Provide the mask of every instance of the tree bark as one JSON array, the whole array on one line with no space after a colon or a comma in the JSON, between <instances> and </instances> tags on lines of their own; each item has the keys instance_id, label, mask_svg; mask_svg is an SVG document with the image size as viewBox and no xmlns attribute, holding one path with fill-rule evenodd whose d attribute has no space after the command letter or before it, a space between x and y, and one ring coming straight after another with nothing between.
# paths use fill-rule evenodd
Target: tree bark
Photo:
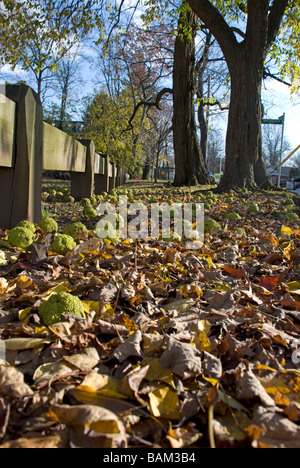
<instances>
[{"instance_id":1,"label":"tree bark","mask_svg":"<svg viewBox=\"0 0 300 468\"><path fill-rule=\"evenodd\" d=\"M151 170L152 162L146 162L143 169L142 180L148 180L146 181L150 180L150 176Z\"/></svg>"},{"instance_id":2,"label":"tree bark","mask_svg":"<svg viewBox=\"0 0 300 468\"><path fill-rule=\"evenodd\" d=\"M186 21L184 26L190 28L192 39L188 38L183 31L183 18L181 14L179 21L179 30L175 42L175 46L173 76L173 104L174 108L173 123L174 152L175 156L175 175L174 186L191 186L199 184L208 184L211 182L206 170L205 165L197 135L196 126L194 101L196 88L195 63L195 37L197 21L197 17L192 11L188 11Z\"/></svg>"},{"instance_id":3,"label":"tree bark","mask_svg":"<svg viewBox=\"0 0 300 468\"><path fill-rule=\"evenodd\" d=\"M236 68L231 67L231 97L228 124L226 142L226 154L225 171L218 189L220 191L227 191L231 189L242 188L254 189L256 186L255 173L254 169L259 157L261 144L261 122L262 118L261 103L261 96L262 76L258 61L252 60L246 47L241 47L238 54L238 58Z\"/></svg>"}]
</instances>

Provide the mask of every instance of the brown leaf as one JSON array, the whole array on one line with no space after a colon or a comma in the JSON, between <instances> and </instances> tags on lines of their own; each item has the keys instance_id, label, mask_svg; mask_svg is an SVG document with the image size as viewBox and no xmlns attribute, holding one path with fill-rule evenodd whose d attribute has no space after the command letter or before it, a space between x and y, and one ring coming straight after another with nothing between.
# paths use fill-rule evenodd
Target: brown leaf
<instances>
[{"instance_id":1,"label":"brown leaf","mask_svg":"<svg viewBox=\"0 0 300 468\"><path fill-rule=\"evenodd\" d=\"M276 411L268 410L260 407L256 413L252 421L252 424L259 428L263 429L263 431L257 431L255 439L252 443L253 447L264 448L262 447L275 448L300 448L300 427L280 414Z\"/></svg>"},{"instance_id":2,"label":"brown leaf","mask_svg":"<svg viewBox=\"0 0 300 468\"><path fill-rule=\"evenodd\" d=\"M249 400L260 401L264 406L269 407L274 407L274 401L268 394L263 386L258 379L251 370L243 372L238 381L238 386L239 386L238 390L237 395L240 400Z\"/></svg>"},{"instance_id":3,"label":"brown leaf","mask_svg":"<svg viewBox=\"0 0 300 468\"><path fill-rule=\"evenodd\" d=\"M135 333L131 335L114 351L113 356L118 359L120 363L124 362L127 358L133 356L141 358L143 357L142 350L141 351L142 334L140 330L136 330L136 332Z\"/></svg>"},{"instance_id":4,"label":"brown leaf","mask_svg":"<svg viewBox=\"0 0 300 468\"><path fill-rule=\"evenodd\" d=\"M171 337L167 337L167 346L165 350L160 359L160 364L167 369L170 368L174 374L179 375L183 380L200 375L202 370L201 359L201 354L195 346L186 343L182 343L178 341Z\"/></svg>"},{"instance_id":5,"label":"brown leaf","mask_svg":"<svg viewBox=\"0 0 300 468\"><path fill-rule=\"evenodd\" d=\"M69 440L69 433L68 429L66 429L61 431L53 433L50 436L42 435L39 433L29 433L25 436L18 439L6 442L0 446L0 448L39 448L39 449L43 448L47 449L58 448L69 448L68 442Z\"/></svg>"},{"instance_id":6,"label":"brown leaf","mask_svg":"<svg viewBox=\"0 0 300 468\"><path fill-rule=\"evenodd\" d=\"M24 375L14 367L8 366L0 365L0 395L7 396L13 398L21 398L31 396L33 395L33 391L31 389L28 385L24 383Z\"/></svg>"},{"instance_id":7,"label":"brown leaf","mask_svg":"<svg viewBox=\"0 0 300 468\"><path fill-rule=\"evenodd\" d=\"M260 286L261 286L271 292L275 291L278 285L281 275L277 275L279 276L264 276L258 284Z\"/></svg>"}]
</instances>

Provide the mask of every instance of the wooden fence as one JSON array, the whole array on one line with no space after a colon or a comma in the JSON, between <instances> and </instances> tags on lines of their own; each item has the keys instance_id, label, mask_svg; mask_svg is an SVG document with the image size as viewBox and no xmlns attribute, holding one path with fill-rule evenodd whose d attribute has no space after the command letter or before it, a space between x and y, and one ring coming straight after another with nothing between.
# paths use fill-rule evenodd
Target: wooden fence
<instances>
[{"instance_id":1,"label":"wooden fence","mask_svg":"<svg viewBox=\"0 0 300 468\"><path fill-rule=\"evenodd\" d=\"M71 171L71 195L77 200L107 191L125 183L127 175L121 168L110 162L108 156L98 155L95 151L95 146L93 141L85 139L78 140L50 125L43 121L43 111L41 103L36 93L28 85L4 85L0 92L0 228L12 228L21 220L27 219L33 222L40 222L41 215L42 170Z\"/></svg>"}]
</instances>

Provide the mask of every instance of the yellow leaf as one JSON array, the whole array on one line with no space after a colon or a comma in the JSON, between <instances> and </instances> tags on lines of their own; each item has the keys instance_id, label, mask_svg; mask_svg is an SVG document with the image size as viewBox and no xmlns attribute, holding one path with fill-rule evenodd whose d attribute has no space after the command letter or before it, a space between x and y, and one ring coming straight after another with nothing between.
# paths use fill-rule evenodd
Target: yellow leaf
<instances>
[{"instance_id":1,"label":"yellow leaf","mask_svg":"<svg viewBox=\"0 0 300 468\"><path fill-rule=\"evenodd\" d=\"M172 419L177 419L180 417L179 404L179 399L176 393L167 386L161 386L152 392L149 392L150 408L151 413L156 417L162 417Z\"/></svg>"},{"instance_id":2,"label":"yellow leaf","mask_svg":"<svg viewBox=\"0 0 300 468\"><path fill-rule=\"evenodd\" d=\"M32 309L32 307L28 307L28 308L21 310L18 312L18 316L20 321L25 321L30 313Z\"/></svg>"},{"instance_id":3,"label":"yellow leaf","mask_svg":"<svg viewBox=\"0 0 300 468\"><path fill-rule=\"evenodd\" d=\"M47 297L54 293L58 293L67 292L69 289L69 285L68 281L63 281L65 282L62 282L52 288L51 288L48 290L46 295Z\"/></svg>"},{"instance_id":4,"label":"yellow leaf","mask_svg":"<svg viewBox=\"0 0 300 468\"><path fill-rule=\"evenodd\" d=\"M201 297L203 294L203 292L198 285L194 284L184 284L186 285L182 285L179 290L180 294L185 298L192 297Z\"/></svg>"},{"instance_id":5,"label":"yellow leaf","mask_svg":"<svg viewBox=\"0 0 300 468\"><path fill-rule=\"evenodd\" d=\"M279 391L282 397L288 398L291 402L295 401L299 401L300 385L300 372L296 370L277 371L267 367L264 368L271 370L267 375L263 367L257 365L256 369L259 371L262 370L262 372L259 372L257 376L259 380L264 387L267 393L275 398Z\"/></svg>"},{"instance_id":6,"label":"yellow leaf","mask_svg":"<svg viewBox=\"0 0 300 468\"><path fill-rule=\"evenodd\" d=\"M300 295L300 282L296 281L292 281L294 282L286 283L289 288L290 292L293 294Z\"/></svg>"},{"instance_id":7,"label":"yellow leaf","mask_svg":"<svg viewBox=\"0 0 300 468\"><path fill-rule=\"evenodd\" d=\"M31 287L33 284L32 280L27 275L23 275L17 278L17 286L21 289L25 289Z\"/></svg>"},{"instance_id":8,"label":"yellow leaf","mask_svg":"<svg viewBox=\"0 0 300 468\"><path fill-rule=\"evenodd\" d=\"M88 405L76 405L72 406L66 405L52 405L46 414L46 417L62 424L76 426L79 434L83 427L94 430L103 434L120 434L124 440L121 442L126 443L126 433L123 424L116 414L102 407L86 404Z\"/></svg>"},{"instance_id":9,"label":"yellow leaf","mask_svg":"<svg viewBox=\"0 0 300 468\"><path fill-rule=\"evenodd\" d=\"M292 235L294 232L291 228L287 226L283 226L281 229L281 234L284 235Z\"/></svg>"},{"instance_id":10,"label":"yellow leaf","mask_svg":"<svg viewBox=\"0 0 300 468\"><path fill-rule=\"evenodd\" d=\"M91 430L95 431L99 433L105 434L109 433L114 434L118 434L120 431L118 421L112 421L114 420L110 421L97 421L90 424L86 424L86 427Z\"/></svg>"},{"instance_id":11,"label":"yellow leaf","mask_svg":"<svg viewBox=\"0 0 300 468\"><path fill-rule=\"evenodd\" d=\"M138 328L138 326L134 324L134 323L131 319L131 318L125 315L124 315L120 321L119 320L118 324L124 326L131 334L135 332Z\"/></svg>"},{"instance_id":12,"label":"yellow leaf","mask_svg":"<svg viewBox=\"0 0 300 468\"><path fill-rule=\"evenodd\" d=\"M211 345L211 344L205 332L204 331L200 331L199 335L196 335L193 341L193 342L196 346L198 350L210 352L212 348Z\"/></svg>"},{"instance_id":13,"label":"yellow leaf","mask_svg":"<svg viewBox=\"0 0 300 468\"><path fill-rule=\"evenodd\" d=\"M198 330L204 332L207 336L210 331L211 327L211 326L210 322L204 319L199 321L198 320L197 326Z\"/></svg>"},{"instance_id":14,"label":"yellow leaf","mask_svg":"<svg viewBox=\"0 0 300 468\"><path fill-rule=\"evenodd\" d=\"M151 382L155 381L159 381L167 383L169 385L175 389L176 389L176 387L174 381L174 377L172 371L161 366L160 361L156 358L147 358L143 360L142 364L143 366L148 365L149 367L148 371L145 378Z\"/></svg>"},{"instance_id":15,"label":"yellow leaf","mask_svg":"<svg viewBox=\"0 0 300 468\"><path fill-rule=\"evenodd\" d=\"M88 315L93 311L97 312L99 308L99 302L97 301L81 301L83 306L84 312Z\"/></svg>"},{"instance_id":16,"label":"yellow leaf","mask_svg":"<svg viewBox=\"0 0 300 468\"><path fill-rule=\"evenodd\" d=\"M203 375L202 374L202 378L208 382L211 383L212 386L216 386L219 382L219 380L217 379L207 377Z\"/></svg>"},{"instance_id":17,"label":"yellow leaf","mask_svg":"<svg viewBox=\"0 0 300 468\"><path fill-rule=\"evenodd\" d=\"M102 319L108 318L114 315L114 311L113 307L110 306L112 305L106 304L100 304L100 315Z\"/></svg>"},{"instance_id":18,"label":"yellow leaf","mask_svg":"<svg viewBox=\"0 0 300 468\"><path fill-rule=\"evenodd\" d=\"M92 394L96 398L100 395L109 397L123 399L128 397L118 389L122 383L117 379L104 374L92 373L85 378L81 385L77 386L75 390L78 393L83 392Z\"/></svg>"}]
</instances>

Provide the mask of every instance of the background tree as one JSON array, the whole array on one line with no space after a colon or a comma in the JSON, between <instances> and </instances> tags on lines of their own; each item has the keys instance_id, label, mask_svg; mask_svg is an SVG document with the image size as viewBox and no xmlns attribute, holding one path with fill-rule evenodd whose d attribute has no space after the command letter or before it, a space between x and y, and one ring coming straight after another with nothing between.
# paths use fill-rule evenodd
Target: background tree
<instances>
[{"instance_id":1,"label":"background tree","mask_svg":"<svg viewBox=\"0 0 300 468\"><path fill-rule=\"evenodd\" d=\"M44 103L44 115L47 121L62 130L72 134L72 129L70 123L72 116L78 112L78 91L82 84L81 70L82 64L79 50L69 52L59 64L59 68L53 77L50 84L50 88L58 102Z\"/></svg>"},{"instance_id":2,"label":"background tree","mask_svg":"<svg viewBox=\"0 0 300 468\"><path fill-rule=\"evenodd\" d=\"M200 51L197 53L196 72L197 85L196 89L197 103L198 106L197 111L198 120L200 131L200 144L202 153L208 168L208 156L207 151L209 143L209 118L212 112L216 115L229 110L227 99L229 89L228 82L228 69L224 57L215 39L212 35L210 31L205 29L204 25L200 24L197 39L200 38Z\"/></svg>"},{"instance_id":3,"label":"background tree","mask_svg":"<svg viewBox=\"0 0 300 468\"><path fill-rule=\"evenodd\" d=\"M262 116L261 95L262 81L264 74L264 63L280 31L280 27L287 12L289 20L283 22L285 27L289 24L296 28L295 17L295 11L299 12L299 2L289 2L289 0L276 0L272 1L264 0L232 1L226 2L203 0L188 0L190 6L216 38L222 50L228 66L231 80L231 97L226 144L226 163L225 172L219 187L219 191L226 191L233 188L246 187L251 189L256 188L259 174L259 186L263 185L260 180L264 179L264 186L268 186L268 179L262 157L261 144L261 124ZM236 25L232 25L233 16L237 20ZM293 14L289 13L288 5L293 9Z\"/></svg>"},{"instance_id":4,"label":"background tree","mask_svg":"<svg viewBox=\"0 0 300 468\"><path fill-rule=\"evenodd\" d=\"M281 149L282 129L277 126L268 125L264 125L263 131L262 145L263 156L267 166L275 167L280 163ZM284 137L282 152L283 157L289 153L292 149L290 142Z\"/></svg>"},{"instance_id":5,"label":"background tree","mask_svg":"<svg viewBox=\"0 0 300 468\"><path fill-rule=\"evenodd\" d=\"M174 109L173 120L174 153L175 157L175 176L174 185L177 186L204 184L210 183L210 179L207 173L197 134L195 115L196 72L195 61L195 40L198 18L187 5L183 3L178 25L178 30L175 42L174 62L173 73L173 105Z\"/></svg>"},{"instance_id":6,"label":"background tree","mask_svg":"<svg viewBox=\"0 0 300 468\"><path fill-rule=\"evenodd\" d=\"M107 154L117 163L121 163L132 175L136 167L145 156L144 151L144 135L151 130L151 123L147 117L143 115L144 109L140 109L131 132L127 131L128 123L134 107L131 92L131 88L127 86L116 96L112 99L105 88L88 100L84 118L85 126L84 133L86 137L94 140L97 152Z\"/></svg>"},{"instance_id":7,"label":"background tree","mask_svg":"<svg viewBox=\"0 0 300 468\"><path fill-rule=\"evenodd\" d=\"M0 63L10 64L13 69L18 65L24 70L31 72L35 80L37 93L43 101L45 97L46 90L49 80L58 69L59 63L73 47L77 44L93 29L97 27L101 32L102 28L102 17L101 12L102 0L70 0L66 1L58 0L29 0L25 2L21 0L2 0L0 11Z\"/></svg>"}]
</instances>

